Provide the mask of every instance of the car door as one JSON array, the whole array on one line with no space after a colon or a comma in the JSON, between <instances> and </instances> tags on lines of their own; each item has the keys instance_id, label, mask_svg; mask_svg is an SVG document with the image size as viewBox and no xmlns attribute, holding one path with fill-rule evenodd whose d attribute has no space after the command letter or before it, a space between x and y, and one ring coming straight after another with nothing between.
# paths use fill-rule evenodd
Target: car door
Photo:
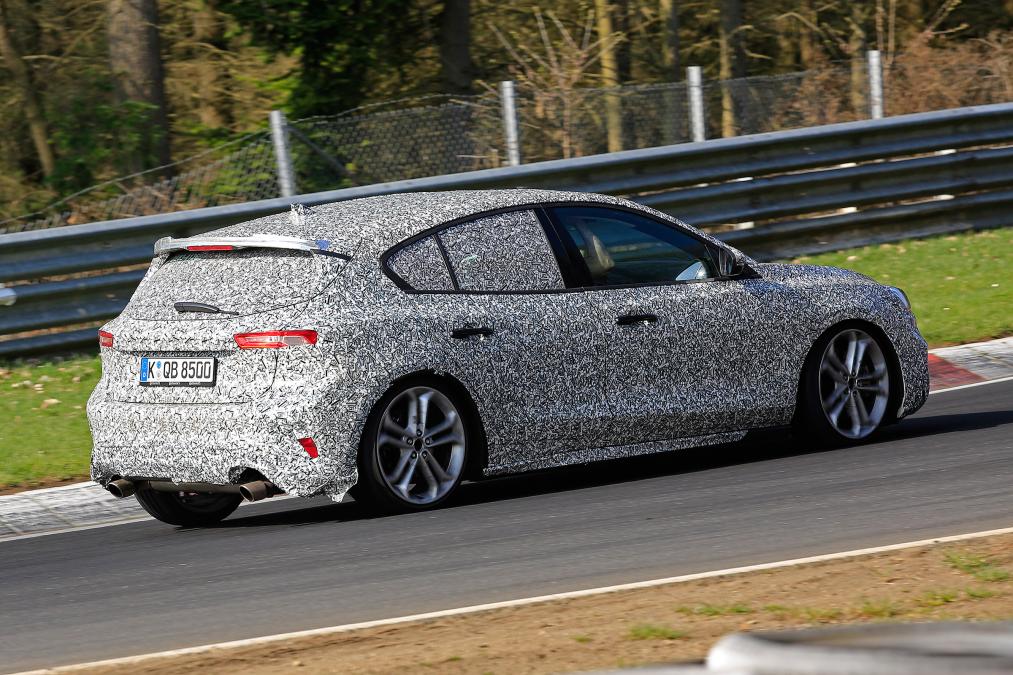
<instances>
[{"instance_id":1,"label":"car door","mask_svg":"<svg viewBox=\"0 0 1013 675\"><path fill-rule=\"evenodd\" d=\"M754 358L750 345L768 338L773 326L761 320L776 304L771 293L761 285L750 288L739 281L716 278L716 249L675 224L631 211L598 207L564 206L551 209L557 230L586 269L587 294L600 314L606 353L606 390L612 413L612 429L629 443L699 435L753 426L765 406L763 364Z\"/></svg>"},{"instance_id":2,"label":"car door","mask_svg":"<svg viewBox=\"0 0 1013 675\"><path fill-rule=\"evenodd\" d=\"M585 341L589 304L584 294L567 292L556 257L536 212L530 209L487 215L447 226L432 237L446 259L455 292L433 298L450 339L455 373L466 385L478 402L489 446L489 463L491 471L522 468L553 463L552 456L595 442L611 412L605 397L604 367L605 355L601 344Z\"/></svg>"}]
</instances>

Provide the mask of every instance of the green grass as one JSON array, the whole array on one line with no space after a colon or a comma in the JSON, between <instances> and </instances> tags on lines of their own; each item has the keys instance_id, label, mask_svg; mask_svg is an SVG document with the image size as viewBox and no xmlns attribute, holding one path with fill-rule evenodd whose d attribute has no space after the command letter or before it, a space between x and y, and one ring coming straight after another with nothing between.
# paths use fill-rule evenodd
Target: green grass
<instances>
[{"instance_id":1,"label":"green grass","mask_svg":"<svg viewBox=\"0 0 1013 675\"><path fill-rule=\"evenodd\" d=\"M683 638L687 636L686 632L673 629L668 627L649 624L640 624L630 629L629 638L635 640L653 640L657 639L664 640L675 640Z\"/></svg>"},{"instance_id":2,"label":"green grass","mask_svg":"<svg viewBox=\"0 0 1013 675\"><path fill-rule=\"evenodd\" d=\"M87 475L91 440L84 408L88 397L100 376L99 357L89 356L42 362L0 362L0 481L0 487L35 485L44 480L56 481Z\"/></svg>"},{"instance_id":3,"label":"green grass","mask_svg":"<svg viewBox=\"0 0 1013 675\"><path fill-rule=\"evenodd\" d=\"M721 616L739 614L746 614L754 612L752 608L742 603L735 603L737 604L725 605L702 604L692 607L682 606L676 609L678 612L691 615L714 616Z\"/></svg>"},{"instance_id":4,"label":"green grass","mask_svg":"<svg viewBox=\"0 0 1013 675\"><path fill-rule=\"evenodd\" d=\"M859 614L864 617L871 618L889 618L901 614L903 610L901 607L894 603L885 600L883 601L867 601L863 603L859 609Z\"/></svg>"},{"instance_id":5,"label":"green grass","mask_svg":"<svg viewBox=\"0 0 1013 675\"><path fill-rule=\"evenodd\" d=\"M978 580L984 582L1003 582L1010 579L1010 573L1006 570L999 567L985 557L956 551L952 551L945 554L944 559L953 568L973 576Z\"/></svg>"},{"instance_id":6,"label":"green grass","mask_svg":"<svg viewBox=\"0 0 1013 675\"><path fill-rule=\"evenodd\" d=\"M865 274L881 282L902 288L909 296L922 333L931 346L964 343L1013 334L1013 273L1010 263L1013 252L1013 228L905 241L894 244L885 244L798 258L796 262L844 267Z\"/></svg>"},{"instance_id":7,"label":"green grass","mask_svg":"<svg viewBox=\"0 0 1013 675\"><path fill-rule=\"evenodd\" d=\"M957 601L959 598L959 592L952 590L943 590L941 591L929 591L925 593L919 601L921 605L928 607L937 607Z\"/></svg>"}]
</instances>

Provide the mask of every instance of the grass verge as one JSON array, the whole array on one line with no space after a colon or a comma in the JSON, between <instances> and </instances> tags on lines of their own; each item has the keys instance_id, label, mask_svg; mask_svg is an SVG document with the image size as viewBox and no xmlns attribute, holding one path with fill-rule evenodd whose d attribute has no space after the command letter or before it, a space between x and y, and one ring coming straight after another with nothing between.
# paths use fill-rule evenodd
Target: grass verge
<instances>
[{"instance_id":1,"label":"grass verge","mask_svg":"<svg viewBox=\"0 0 1013 675\"><path fill-rule=\"evenodd\" d=\"M26 488L84 478L87 474L91 440L84 409L89 395L99 378L101 371L98 356L83 356L42 362L0 362L0 492L8 491L13 487Z\"/></svg>"},{"instance_id":2,"label":"grass verge","mask_svg":"<svg viewBox=\"0 0 1013 675\"><path fill-rule=\"evenodd\" d=\"M472 614L289 640L277 643L157 659L93 671L109 675L184 675L199 669L218 673L269 674L296 668L302 673L354 672L359 673L423 672L432 667L443 673L544 673L583 671L702 659L716 640L727 633L824 625L904 621L1013 620L1013 580L993 574L985 582L976 574L982 570L1005 571L1013 568L1013 534L991 537L728 576L487 611Z\"/></svg>"},{"instance_id":3,"label":"grass verge","mask_svg":"<svg viewBox=\"0 0 1013 675\"><path fill-rule=\"evenodd\" d=\"M797 258L793 262L835 266L855 270L886 284L900 287L908 294L921 331L932 348L1013 335L1013 285L1010 262L1013 252L1013 227L1003 229L911 240Z\"/></svg>"}]
</instances>

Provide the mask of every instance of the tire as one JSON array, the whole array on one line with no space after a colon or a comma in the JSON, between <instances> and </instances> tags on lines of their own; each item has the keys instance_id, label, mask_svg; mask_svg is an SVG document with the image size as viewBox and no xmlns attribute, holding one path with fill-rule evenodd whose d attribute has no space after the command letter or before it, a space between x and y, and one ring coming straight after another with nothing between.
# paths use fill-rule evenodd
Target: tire
<instances>
[{"instance_id":1,"label":"tire","mask_svg":"<svg viewBox=\"0 0 1013 675\"><path fill-rule=\"evenodd\" d=\"M150 489L136 491L135 496L142 507L153 517L168 524L186 527L199 527L217 524L235 511L243 499L237 494L187 494L172 492L163 492Z\"/></svg>"},{"instance_id":2,"label":"tire","mask_svg":"<svg viewBox=\"0 0 1013 675\"><path fill-rule=\"evenodd\" d=\"M866 440L874 436L888 420L893 396L891 384L891 357L883 338L865 325L845 324L829 330L815 344L806 361L801 380L799 408L801 415L801 429L820 445L835 447Z\"/></svg>"},{"instance_id":3,"label":"tire","mask_svg":"<svg viewBox=\"0 0 1013 675\"><path fill-rule=\"evenodd\" d=\"M443 383L429 379L413 378L400 383L385 394L375 406L367 421L359 449L359 482L353 493L354 497L376 511L387 513L428 510L440 506L453 496L468 468L470 458L477 446L468 401Z\"/></svg>"}]
</instances>

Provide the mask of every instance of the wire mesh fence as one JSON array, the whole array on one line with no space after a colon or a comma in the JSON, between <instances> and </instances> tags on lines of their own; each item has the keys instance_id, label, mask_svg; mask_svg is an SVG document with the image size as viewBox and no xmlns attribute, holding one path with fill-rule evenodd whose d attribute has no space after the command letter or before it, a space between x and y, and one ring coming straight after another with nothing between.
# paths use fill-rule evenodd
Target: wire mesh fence
<instances>
[{"instance_id":1,"label":"wire mesh fence","mask_svg":"<svg viewBox=\"0 0 1013 675\"><path fill-rule=\"evenodd\" d=\"M339 114L289 122L288 131L298 191L303 193L503 166L507 160L500 96L490 93L468 97L433 96L370 106ZM524 163L673 144L691 141L689 89L684 82L537 92L518 81L516 103L521 159ZM107 182L57 202L41 212L0 223L0 233L50 227L279 197L277 161L268 131L250 135L166 167ZM812 71L702 83L706 138L758 133L868 118L868 72L851 64L830 64ZM986 65L908 58L896 60L882 73L887 116L1013 100L1009 74Z\"/></svg>"}]
</instances>

